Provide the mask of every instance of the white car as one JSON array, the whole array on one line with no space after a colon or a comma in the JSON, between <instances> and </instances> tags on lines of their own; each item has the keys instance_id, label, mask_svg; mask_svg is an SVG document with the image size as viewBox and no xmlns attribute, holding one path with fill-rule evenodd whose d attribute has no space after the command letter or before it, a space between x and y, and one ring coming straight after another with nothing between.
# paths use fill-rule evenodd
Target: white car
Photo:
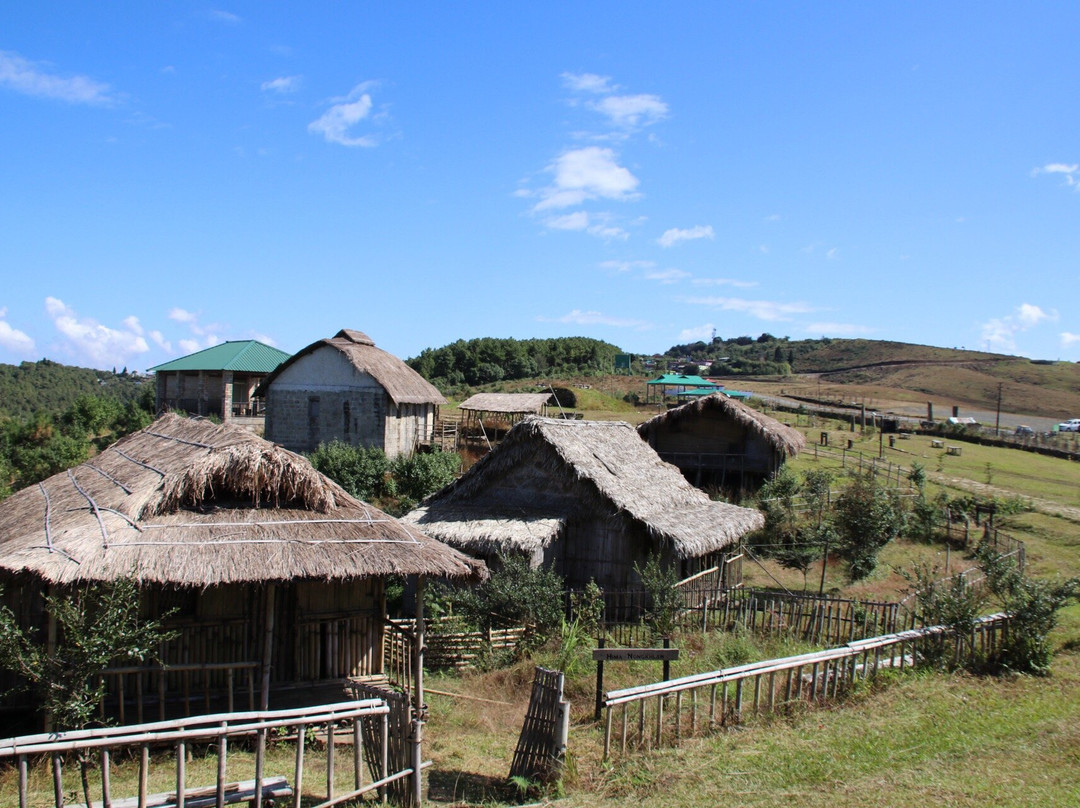
<instances>
[{"instance_id":1,"label":"white car","mask_svg":"<svg viewBox=\"0 0 1080 808\"><path fill-rule=\"evenodd\" d=\"M1058 432L1080 432L1080 418L1075 418L1058 424L1057 429Z\"/></svg>"}]
</instances>

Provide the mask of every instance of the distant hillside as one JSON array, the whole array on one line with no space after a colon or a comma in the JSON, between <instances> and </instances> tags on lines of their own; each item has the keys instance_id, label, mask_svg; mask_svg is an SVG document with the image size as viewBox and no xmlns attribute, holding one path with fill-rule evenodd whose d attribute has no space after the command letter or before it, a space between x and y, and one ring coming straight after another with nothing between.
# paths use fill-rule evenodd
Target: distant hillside
<instances>
[{"instance_id":1,"label":"distant hillside","mask_svg":"<svg viewBox=\"0 0 1080 808\"><path fill-rule=\"evenodd\" d=\"M119 373L64 365L47 359L36 362L24 362L17 366L0 363L0 414L18 418L25 418L36 412L58 413L68 409L80 395L87 394L98 396L107 395L125 403L136 399L149 380L129 374L124 370Z\"/></svg>"}]
</instances>

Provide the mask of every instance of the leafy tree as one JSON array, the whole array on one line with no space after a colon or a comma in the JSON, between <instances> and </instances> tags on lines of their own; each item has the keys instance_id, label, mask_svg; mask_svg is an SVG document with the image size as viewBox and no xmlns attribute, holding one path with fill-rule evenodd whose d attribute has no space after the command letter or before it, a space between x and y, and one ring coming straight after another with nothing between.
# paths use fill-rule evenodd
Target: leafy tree
<instances>
[{"instance_id":1,"label":"leafy tree","mask_svg":"<svg viewBox=\"0 0 1080 808\"><path fill-rule=\"evenodd\" d=\"M838 551L848 566L849 576L852 581L862 580L872 573L876 566L878 554L883 547L900 533L904 525L904 515L900 501L896 496L879 485L873 475L860 475L855 477L838 499L836 505L835 522L839 536Z\"/></svg>"},{"instance_id":2,"label":"leafy tree","mask_svg":"<svg viewBox=\"0 0 1080 808\"><path fill-rule=\"evenodd\" d=\"M1011 615L1009 631L997 660L1001 667L1008 671L1045 675L1049 673L1052 654L1048 636L1057 623L1057 612L1080 595L1080 579L1074 578L1054 582L1032 578L1023 573L1012 560L984 545L977 552L977 557L986 574L989 589L1002 609Z\"/></svg>"},{"instance_id":3,"label":"leafy tree","mask_svg":"<svg viewBox=\"0 0 1080 808\"><path fill-rule=\"evenodd\" d=\"M528 629L522 652L543 643L563 623L563 579L549 567L532 567L527 558L518 554L499 555L491 569L491 576L477 587L456 590L456 601L460 612L482 630L509 624L525 624Z\"/></svg>"},{"instance_id":4,"label":"leafy tree","mask_svg":"<svg viewBox=\"0 0 1080 808\"><path fill-rule=\"evenodd\" d=\"M971 635L976 621L983 611L987 601L986 591L980 587L972 585L964 575L958 574L943 579L938 565L915 564L911 569L898 571L909 583L908 592L914 597L916 620L923 626L943 625L952 629L954 643L962 643ZM945 642L934 644L918 644L918 652L922 663L934 666L945 665L948 660Z\"/></svg>"},{"instance_id":5,"label":"leafy tree","mask_svg":"<svg viewBox=\"0 0 1080 808\"><path fill-rule=\"evenodd\" d=\"M644 616L644 622L657 637L669 637L675 632L683 605L683 596L676 586L678 582L678 575L673 565L664 565L658 556L654 554L649 556L644 566L639 566L635 561L634 568L649 596L649 605Z\"/></svg>"},{"instance_id":6,"label":"leafy tree","mask_svg":"<svg viewBox=\"0 0 1080 808\"><path fill-rule=\"evenodd\" d=\"M358 447L339 441L332 441L320 445L308 456L316 469L336 482L352 495L366 501L396 494L396 484L392 475L390 462L382 449Z\"/></svg>"},{"instance_id":7,"label":"leafy tree","mask_svg":"<svg viewBox=\"0 0 1080 808\"><path fill-rule=\"evenodd\" d=\"M416 453L410 456L399 456L391 462L390 469L395 481L395 487L398 493L415 501L421 500L454 481L461 470L461 456L455 452Z\"/></svg>"}]
</instances>

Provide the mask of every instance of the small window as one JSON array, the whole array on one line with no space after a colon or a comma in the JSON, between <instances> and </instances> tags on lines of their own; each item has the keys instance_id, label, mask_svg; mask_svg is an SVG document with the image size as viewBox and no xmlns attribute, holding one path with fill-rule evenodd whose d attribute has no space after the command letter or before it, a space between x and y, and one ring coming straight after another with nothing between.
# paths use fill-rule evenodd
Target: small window
<instances>
[{"instance_id":1,"label":"small window","mask_svg":"<svg viewBox=\"0 0 1080 808\"><path fill-rule=\"evenodd\" d=\"M309 397L308 402L308 416L310 420L317 420L319 416L320 404L320 399L317 397Z\"/></svg>"},{"instance_id":2,"label":"small window","mask_svg":"<svg viewBox=\"0 0 1080 808\"><path fill-rule=\"evenodd\" d=\"M350 417L351 413L350 402L345 401L343 405L343 434L347 437L350 433Z\"/></svg>"}]
</instances>

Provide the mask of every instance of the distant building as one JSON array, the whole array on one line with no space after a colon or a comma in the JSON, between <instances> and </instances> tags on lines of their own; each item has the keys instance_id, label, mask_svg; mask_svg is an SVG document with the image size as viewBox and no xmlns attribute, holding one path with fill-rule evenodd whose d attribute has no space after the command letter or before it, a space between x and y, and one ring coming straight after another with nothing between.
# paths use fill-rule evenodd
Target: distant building
<instances>
[{"instance_id":1,"label":"distant building","mask_svg":"<svg viewBox=\"0 0 1080 808\"><path fill-rule=\"evenodd\" d=\"M267 411L265 438L294 451L311 452L320 444L336 440L355 446L383 449L390 457L411 454L419 445L431 442L439 407L447 402L436 388L400 359L376 347L371 338L359 331L343 329L333 337L317 341L291 357L267 377L257 392L265 398Z\"/></svg>"},{"instance_id":2,"label":"distant building","mask_svg":"<svg viewBox=\"0 0 1080 808\"><path fill-rule=\"evenodd\" d=\"M263 427L263 404L253 393L266 376L289 357L288 353L255 340L226 342L148 369L155 374L156 412L176 411L194 415L218 417L224 422L259 430Z\"/></svg>"}]
</instances>

